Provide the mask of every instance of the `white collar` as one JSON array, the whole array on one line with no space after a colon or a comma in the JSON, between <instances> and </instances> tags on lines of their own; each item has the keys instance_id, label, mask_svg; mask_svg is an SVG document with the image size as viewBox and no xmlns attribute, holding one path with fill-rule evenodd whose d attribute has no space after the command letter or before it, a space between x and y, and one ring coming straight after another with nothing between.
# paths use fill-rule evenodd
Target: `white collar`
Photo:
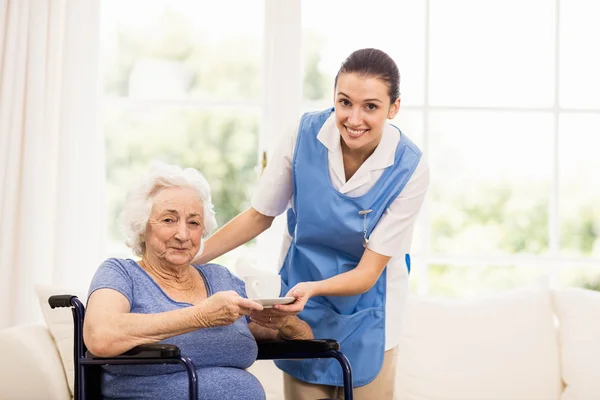
<instances>
[{"instance_id":1,"label":"white collar","mask_svg":"<svg viewBox=\"0 0 600 400\"><path fill-rule=\"evenodd\" d=\"M384 127L381 141L371 156L365 162L362 167L369 171L383 169L393 165L397 146L400 139L400 135L399 130L386 121ZM335 122L335 114L332 113L320 130L318 134L317 139L327 148L330 153L341 153L340 134ZM336 166L334 163L334 170Z\"/></svg>"}]
</instances>

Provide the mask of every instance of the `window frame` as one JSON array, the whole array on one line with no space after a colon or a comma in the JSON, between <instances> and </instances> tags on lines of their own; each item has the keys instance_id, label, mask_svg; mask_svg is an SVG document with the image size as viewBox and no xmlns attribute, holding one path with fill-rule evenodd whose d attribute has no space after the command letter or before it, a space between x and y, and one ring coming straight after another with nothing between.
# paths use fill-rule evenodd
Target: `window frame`
<instances>
[{"instance_id":1,"label":"window frame","mask_svg":"<svg viewBox=\"0 0 600 400\"><path fill-rule=\"evenodd\" d=\"M302 109L320 109L332 105L322 101L304 101L302 93L303 80L301 0L264 0L265 23L263 40L262 83L262 99L246 101L223 101L213 102L193 100L174 101L117 99L103 96L103 104L120 107L188 107L199 110L242 108L260 108L259 144L257 158L257 166L265 159L269 160L274 144L299 117ZM547 266L547 277L551 283L556 284L561 270L576 267L600 269L600 258L586 257L566 257L561 254L559 215L560 188L559 131L561 114L582 113L600 115L600 109L580 109L560 107L560 20L560 0L554 0L555 13L554 42L554 101L552 107L466 107L432 106L429 99L430 79L430 0L425 0L424 50L424 89L422 105L402 106L406 110L418 111L422 114L423 138L423 150L425 155L429 154L430 130L430 113L438 111L510 111L528 113L548 112L552 114L554 127L551 139L553 144L553 162L552 181L549 196L549 213L548 236L549 250L547 255L466 256L458 254L436 254L430 247L431 228L428 223L429 219L430 199L426 198L418 220L421 236L414 239L420 241L421 252L413 254L413 273L418 274L418 294L428 294L428 270L430 265L469 266L508 265L526 268L530 266ZM283 223L278 223L258 237L255 251L257 260L264 251L273 252L273 243L281 240Z\"/></svg>"},{"instance_id":2,"label":"window frame","mask_svg":"<svg viewBox=\"0 0 600 400\"><path fill-rule=\"evenodd\" d=\"M549 194L548 255L540 255L468 256L457 254L439 254L431 250L429 218L430 200L426 197L418 221L421 235L413 240L420 240L422 252L412 254L413 270L418 276L418 293L425 296L429 291L429 278L428 271L430 266L440 264L458 267L513 266L521 268L547 266L547 277L551 285L555 285L562 270L571 267L591 268L600 270L600 258L588 257L566 257L560 254L561 246L560 240L561 234L559 222L560 173L559 146L559 125L561 115L572 113L600 114L600 109L589 109L567 108L559 106L560 92L560 0L553 0L555 19L553 36L554 44L554 99L552 107L505 107L437 106L431 105L429 96L430 88L430 14L430 0L425 0L424 49L424 82L423 105L402 106L403 110L419 111L422 115L423 137L422 149L425 155L429 154L429 145L431 133L429 126L431 112L441 111L510 111L528 113L538 113L543 112L552 114L554 130L551 137L553 148L553 163L552 180ZM320 101L303 101L303 109L321 109L331 105ZM303 76L299 77L302 82Z\"/></svg>"}]
</instances>

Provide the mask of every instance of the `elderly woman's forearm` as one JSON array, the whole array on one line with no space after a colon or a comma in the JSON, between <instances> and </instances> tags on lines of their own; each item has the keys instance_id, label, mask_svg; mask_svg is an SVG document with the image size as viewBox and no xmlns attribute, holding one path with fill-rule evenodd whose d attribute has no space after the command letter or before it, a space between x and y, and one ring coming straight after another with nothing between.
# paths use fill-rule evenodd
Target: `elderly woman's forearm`
<instances>
[{"instance_id":1,"label":"elderly woman's forearm","mask_svg":"<svg viewBox=\"0 0 600 400\"><path fill-rule=\"evenodd\" d=\"M197 317L197 313L192 306L182 309L153 314L122 313L106 316L102 323L84 324L84 337L87 348L95 355L103 357L112 357L123 353L138 345L155 343L173 336L187 333L203 327L201 322Z\"/></svg>"},{"instance_id":2,"label":"elderly woman's forearm","mask_svg":"<svg viewBox=\"0 0 600 400\"><path fill-rule=\"evenodd\" d=\"M293 340L308 340L314 338L313 332L309 325L305 322L296 317L290 322L279 330L279 335L282 339Z\"/></svg>"},{"instance_id":3,"label":"elderly woman's forearm","mask_svg":"<svg viewBox=\"0 0 600 400\"><path fill-rule=\"evenodd\" d=\"M209 238L206 240L204 250L202 254L194 260L194 263L206 263L251 240L269 228L273 221L274 217L266 216L251 207L237 216L226 224Z\"/></svg>"}]
</instances>

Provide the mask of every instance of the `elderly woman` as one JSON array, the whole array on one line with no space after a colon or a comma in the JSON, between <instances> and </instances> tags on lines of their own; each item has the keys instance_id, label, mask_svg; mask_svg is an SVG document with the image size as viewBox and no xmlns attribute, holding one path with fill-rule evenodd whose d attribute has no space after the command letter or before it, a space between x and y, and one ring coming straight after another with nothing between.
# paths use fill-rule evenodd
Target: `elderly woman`
<instances>
[{"instance_id":1,"label":"elderly woman","mask_svg":"<svg viewBox=\"0 0 600 400\"><path fill-rule=\"evenodd\" d=\"M177 345L197 366L200 399L265 399L265 393L257 379L246 370L257 357L256 339L311 339L313 331L295 316L272 310L263 310L263 306L246 298L244 283L225 268L217 264L194 265L189 264L203 249L203 240L216 226L208 183L198 171L155 163L141 182L132 189L122 214L123 227L127 236L127 244L141 260L110 258L99 267L90 285L84 328L84 342L94 355L109 357L120 354L138 345L161 342ZM103 375L102 394L104 398L168 399L187 398L187 374L175 366L107 366Z\"/></svg>"}]
</instances>

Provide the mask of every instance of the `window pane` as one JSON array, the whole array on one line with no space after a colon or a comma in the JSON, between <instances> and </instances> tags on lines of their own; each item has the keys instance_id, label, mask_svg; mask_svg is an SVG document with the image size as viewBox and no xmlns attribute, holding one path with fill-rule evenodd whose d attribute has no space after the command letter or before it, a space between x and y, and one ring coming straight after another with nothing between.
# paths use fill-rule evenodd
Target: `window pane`
<instances>
[{"instance_id":1,"label":"window pane","mask_svg":"<svg viewBox=\"0 0 600 400\"><path fill-rule=\"evenodd\" d=\"M580 287L593 290L600 291L600 266L594 268L592 267L585 267L569 266L560 270L558 276L558 282L560 286L575 287Z\"/></svg>"},{"instance_id":2,"label":"window pane","mask_svg":"<svg viewBox=\"0 0 600 400\"><path fill-rule=\"evenodd\" d=\"M559 198L562 253L570 255L582 255L600 258L600 157L597 152L600 147L600 115L578 114L565 114L560 117L559 160L560 176L559 191Z\"/></svg>"},{"instance_id":3,"label":"window pane","mask_svg":"<svg viewBox=\"0 0 600 400\"><path fill-rule=\"evenodd\" d=\"M337 0L303 0L302 7L304 73L304 98L308 100L332 99L334 79L341 64L350 53L360 48L373 47L381 49L390 55L397 62L401 75L401 83L400 88L403 104L418 105L423 104L424 60L424 0L393 2L382 0L345 0L342 4Z\"/></svg>"},{"instance_id":4,"label":"window pane","mask_svg":"<svg viewBox=\"0 0 600 400\"><path fill-rule=\"evenodd\" d=\"M394 119L389 121L391 123L399 128L413 142L423 150L423 114L421 111L409 110L403 109L401 106L400 111Z\"/></svg>"},{"instance_id":5,"label":"window pane","mask_svg":"<svg viewBox=\"0 0 600 400\"><path fill-rule=\"evenodd\" d=\"M560 2L560 103L561 107L582 108L600 108L600 74L600 55L598 51L598 38L600 38L600 24L598 24L598 15L600 15L600 3L596 0L571 0Z\"/></svg>"},{"instance_id":6,"label":"window pane","mask_svg":"<svg viewBox=\"0 0 600 400\"><path fill-rule=\"evenodd\" d=\"M529 286L536 286L548 281L548 270L544 267L488 266L431 265L428 270L429 288L428 296L441 297L462 298L487 295Z\"/></svg>"},{"instance_id":7,"label":"window pane","mask_svg":"<svg viewBox=\"0 0 600 400\"><path fill-rule=\"evenodd\" d=\"M485 106L552 106L554 99L554 2L545 0L514 0L500 1L460 0L430 0L431 19L430 94L431 103L436 105Z\"/></svg>"},{"instance_id":8,"label":"window pane","mask_svg":"<svg viewBox=\"0 0 600 400\"><path fill-rule=\"evenodd\" d=\"M128 188L147 168L152 160L156 159L181 166L196 168L205 175L212 189L212 198L219 227L233 217L247 206L254 185L258 178L257 163L258 129L259 111L243 109L211 112L180 108L126 108L112 107L105 111L105 126L106 140L109 237L114 242L123 242L118 227L118 215L122 208Z\"/></svg>"},{"instance_id":9,"label":"window pane","mask_svg":"<svg viewBox=\"0 0 600 400\"><path fill-rule=\"evenodd\" d=\"M114 96L125 96L138 99L184 99L189 98L213 100L259 99L260 93L264 7L263 0L225 0L216 2L203 0L162 0L144 3L110 0L105 0L102 9L103 53L102 58L105 93Z\"/></svg>"},{"instance_id":10,"label":"window pane","mask_svg":"<svg viewBox=\"0 0 600 400\"><path fill-rule=\"evenodd\" d=\"M432 238L431 244L434 251L455 254L477 254L544 253L548 247L548 205L552 174L553 124L552 114L531 113L484 112L432 112L430 125L431 131L430 140L431 188L428 195L430 203Z\"/></svg>"}]
</instances>

